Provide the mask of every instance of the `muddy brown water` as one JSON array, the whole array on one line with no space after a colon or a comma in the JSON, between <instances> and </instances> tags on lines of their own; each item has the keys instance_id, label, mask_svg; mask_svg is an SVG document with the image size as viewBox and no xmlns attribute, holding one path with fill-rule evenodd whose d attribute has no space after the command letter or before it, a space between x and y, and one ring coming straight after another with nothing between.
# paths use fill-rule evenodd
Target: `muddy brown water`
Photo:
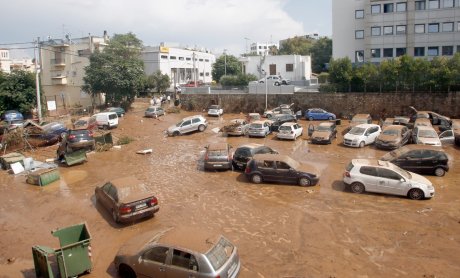
<instances>
[{"instance_id":1,"label":"muddy brown water","mask_svg":"<svg viewBox=\"0 0 460 278\"><path fill-rule=\"evenodd\" d=\"M242 265L240 277L458 277L460 270L460 166L457 160L459 149L451 146L445 148L452 158L451 169L445 177L427 177L435 185L436 195L432 200L413 201L406 198L375 194L354 195L345 190L341 180L345 167L352 158L373 158L382 156L385 152L369 146L362 149L348 148L341 145L342 135L330 145L310 145L305 135L296 141L277 141L272 134L266 139L239 137L223 137L212 130L223 125L226 121L242 116L224 114L223 118L208 118L210 124L205 132L177 137L164 137L162 131L182 118L196 113L169 114L159 120L143 118L145 103L135 103L132 110L120 122L120 126L112 131L116 136L128 135L136 140L132 143L103 153L90 154L87 163L72 167L60 167L61 180L42 188L26 184L24 175L14 176L2 171L0 175L0 277L35 277L31 248L34 244L59 248L58 240L51 235L51 230L83 222L87 223L92 236L93 272L85 277L118 277L111 261L119 248L129 238L157 227L196 227L227 236L239 249ZM314 166L320 174L320 185L306 188L290 185L267 184L257 185L248 182L241 172L203 172L201 158L205 145L212 142L228 142L235 148L246 142L258 142L269 146L300 161ZM111 179L132 174L156 190L161 208L154 218L126 225L115 225L108 212L95 204L94 187ZM57 146L50 146L27 154L39 160L53 157ZM139 155L135 151L153 148L153 154ZM309 122L300 120L305 132Z\"/></svg>"}]
</instances>

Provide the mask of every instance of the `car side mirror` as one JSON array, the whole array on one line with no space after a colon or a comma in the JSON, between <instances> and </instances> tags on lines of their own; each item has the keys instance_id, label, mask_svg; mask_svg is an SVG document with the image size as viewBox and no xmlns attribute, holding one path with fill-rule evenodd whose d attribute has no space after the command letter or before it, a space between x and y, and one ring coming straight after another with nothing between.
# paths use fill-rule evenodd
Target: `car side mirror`
<instances>
[{"instance_id":1,"label":"car side mirror","mask_svg":"<svg viewBox=\"0 0 460 278\"><path fill-rule=\"evenodd\" d=\"M406 181L403 177L402 179L401 177L400 182L406 182Z\"/></svg>"}]
</instances>

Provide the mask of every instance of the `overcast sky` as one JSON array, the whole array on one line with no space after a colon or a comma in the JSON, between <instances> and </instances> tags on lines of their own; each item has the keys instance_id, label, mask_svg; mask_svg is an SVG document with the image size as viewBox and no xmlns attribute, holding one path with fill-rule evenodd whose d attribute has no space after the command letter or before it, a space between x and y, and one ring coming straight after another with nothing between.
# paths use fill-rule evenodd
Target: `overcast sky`
<instances>
[{"instance_id":1,"label":"overcast sky","mask_svg":"<svg viewBox=\"0 0 460 278\"><path fill-rule=\"evenodd\" d=\"M38 36L42 40L50 36L57 39L63 38L67 33L73 38L85 37L89 34L101 37L105 29L109 35L132 32L146 45L153 46L163 42L172 42L184 45L208 48L215 54L220 54L226 48L230 54L238 55L245 52L246 46L254 42L275 42L292 36L317 33L321 36L331 36L331 0L162 0L42 0L38 1L22 0L2 1L1 8L0 25L2 29L0 37L0 48L17 48L21 45L8 45L12 43L30 42ZM17 49L11 56L20 56Z\"/></svg>"}]
</instances>

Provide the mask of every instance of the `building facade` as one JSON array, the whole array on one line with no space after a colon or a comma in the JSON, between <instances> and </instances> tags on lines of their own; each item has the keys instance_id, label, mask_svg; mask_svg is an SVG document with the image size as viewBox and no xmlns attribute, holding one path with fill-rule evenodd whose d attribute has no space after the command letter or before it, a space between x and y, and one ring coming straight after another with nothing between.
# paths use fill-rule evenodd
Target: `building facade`
<instances>
[{"instance_id":1,"label":"building facade","mask_svg":"<svg viewBox=\"0 0 460 278\"><path fill-rule=\"evenodd\" d=\"M260 79L265 77L264 73L268 73L270 75L280 75L292 81L309 81L311 78L311 56L289 55L277 55L275 56L251 56L238 58L242 64L243 73L256 75Z\"/></svg>"},{"instance_id":2,"label":"building facade","mask_svg":"<svg viewBox=\"0 0 460 278\"><path fill-rule=\"evenodd\" d=\"M257 43L252 43L250 46L250 54L252 55L256 55L265 56L269 55L270 48L275 47L278 49L279 49L279 43L263 43L255 42Z\"/></svg>"},{"instance_id":3,"label":"building facade","mask_svg":"<svg viewBox=\"0 0 460 278\"><path fill-rule=\"evenodd\" d=\"M151 75L159 70L170 77L171 84L185 84L190 81L202 82L207 84L212 82L212 64L215 63L216 59L215 55L204 49L182 48L178 46L169 45L164 43L159 46L149 47L145 47L142 51L142 59L144 63L144 71L146 75Z\"/></svg>"},{"instance_id":4,"label":"building facade","mask_svg":"<svg viewBox=\"0 0 460 278\"><path fill-rule=\"evenodd\" d=\"M333 0L332 10L333 26L333 58L340 58L349 57L353 63L368 62L379 62L385 59L391 59L405 54L418 58L430 59L440 56L450 57L460 50L460 0L455 0Z\"/></svg>"},{"instance_id":5,"label":"building facade","mask_svg":"<svg viewBox=\"0 0 460 278\"><path fill-rule=\"evenodd\" d=\"M89 65L89 58L92 53L97 50L101 51L108 44L108 37L105 31L104 37L91 36L75 39L50 39L46 41L40 42L41 78L41 85L46 104L50 114L58 114L68 112L77 106L89 107L94 103L99 104L103 102L101 98L92 99L90 95L80 88L84 85L83 78L85 74L84 68Z\"/></svg>"},{"instance_id":6,"label":"building facade","mask_svg":"<svg viewBox=\"0 0 460 278\"><path fill-rule=\"evenodd\" d=\"M10 69L11 65L12 62L10 58L10 54L8 49L0 49L0 71L7 73L10 73Z\"/></svg>"}]
</instances>

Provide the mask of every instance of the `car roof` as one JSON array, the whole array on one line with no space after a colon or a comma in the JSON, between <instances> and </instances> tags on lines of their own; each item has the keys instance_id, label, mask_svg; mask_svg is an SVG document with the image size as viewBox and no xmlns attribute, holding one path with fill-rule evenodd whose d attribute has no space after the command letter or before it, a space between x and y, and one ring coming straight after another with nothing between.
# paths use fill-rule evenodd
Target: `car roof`
<instances>
[{"instance_id":1,"label":"car roof","mask_svg":"<svg viewBox=\"0 0 460 278\"><path fill-rule=\"evenodd\" d=\"M193 116L189 116L182 119L184 122L184 120L188 120L199 117L202 118L204 117L201 115L195 115Z\"/></svg>"},{"instance_id":2,"label":"car roof","mask_svg":"<svg viewBox=\"0 0 460 278\"><path fill-rule=\"evenodd\" d=\"M146 187L144 183L133 176L128 176L126 177L118 178L111 181L111 183L117 188L119 195L118 193L119 202L127 203L147 198L153 195L152 191L147 187Z\"/></svg>"},{"instance_id":3,"label":"car roof","mask_svg":"<svg viewBox=\"0 0 460 278\"><path fill-rule=\"evenodd\" d=\"M116 114L116 112L102 112L98 113L92 116L101 115L107 115Z\"/></svg>"},{"instance_id":4,"label":"car roof","mask_svg":"<svg viewBox=\"0 0 460 278\"><path fill-rule=\"evenodd\" d=\"M266 122L264 121L258 120L251 123L252 124L263 124Z\"/></svg>"},{"instance_id":5,"label":"car roof","mask_svg":"<svg viewBox=\"0 0 460 278\"><path fill-rule=\"evenodd\" d=\"M431 126L417 126L418 130L431 130L435 131L433 127Z\"/></svg>"},{"instance_id":6,"label":"car roof","mask_svg":"<svg viewBox=\"0 0 460 278\"><path fill-rule=\"evenodd\" d=\"M383 129L385 130L390 129L397 130L401 130L405 128L408 128L402 125L390 125L388 126L387 126Z\"/></svg>"},{"instance_id":7,"label":"car roof","mask_svg":"<svg viewBox=\"0 0 460 278\"><path fill-rule=\"evenodd\" d=\"M444 153L444 151L438 147L429 145L415 144L411 144L409 145L405 145L393 151L399 152L398 151L402 154L406 153L410 151L417 150L428 150L442 152ZM403 151L405 152L402 152Z\"/></svg>"},{"instance_id":8,"label":"car roof","mask_svg":"<svg viewBox=\"0 0 460 278\"><path fill-rule=\"evenodd\" d=\"M212 248L218 241L221 236L210 232L209 229L186 226L178 227L172 229L160 236L156 242L164 245L180 247L197 252L204 254Z\"/></svg>"},{"instance_id":9,"label":"car roof","mask_svg":"<svg viewBox=\"0 0 460 278\"><path fill-rule=\"evenodd\" d=\"M391 167L391 165L389 162L376 159L352 159L352 161L353 165L358 166L369 166L386 167Z\"/></svg>"},{"instance_id":10,"label":"car roof","mask_svg":"<svg viewBox=\"0 0 460 278\"><path fill-rule=\"evenodd\" d=\"M240 123L245 121L247 120L243 119L237 118L239 119L233 119L229 121L232 123Z\"/></svg>"},{"instance_id":11,"label":"car roof","mask_svg":"<svg viewBox=\"0 0 460 278\"><path fill-rule=\"evenodd\" d=\"M298 123L289 122L285 122L287 123L284 123L280 126L292 126Z\"/></svg>"},{"instance_id":12,"label":"car roof","mask_svg":"<svg viewBox=\"0 0 460 278\"><path fill-rule=\"evenodd\" d=\"M210 143L207 148L210 151L226 149L228 148L228 144L226 143Z\"/></svg>"},{"instance_id":13,"label":"car roof","mask_svg":"<svg viewBox=\"0 0 460 278\"><path fill-rule=\"evenodd\" d=\"M256 148L266 146L261 144L255 143L246 143L248 144L244 144L238 147L239 148Z\"/></svg>"},{"instance_id":14,"label":"car roof","mask_svg":"<svg viewBox=\"0 0 460 278\"><path fill-rule=\"evenodd\" d=\"M366 128L366 129L370 127L375 127L379 125L376 124L360 124L354 127Z\"/></svg>"},{"instance_id":15,"label":"car roof","mask_svg":"<svg viewBox=\"0 0 460 278\"><path fill-rule=\"evenodd\" d=\"M252 158L255 160L272 160L281 161L286 163L292 165L298 164L298 162L294 160L290 157L286 155L274 154L257 154Z\"/></svg>"},{"instance_id":16,"label":"car roof","mask_svg":"<svg viewBox=\"0 0 460 278\"><path fill-rule=\"evenodd\" d=\"M318 125L320 126L325 126L329 127L335 125L335 123L331 122L323 122Z\"/></svg>"}]
</instances>

